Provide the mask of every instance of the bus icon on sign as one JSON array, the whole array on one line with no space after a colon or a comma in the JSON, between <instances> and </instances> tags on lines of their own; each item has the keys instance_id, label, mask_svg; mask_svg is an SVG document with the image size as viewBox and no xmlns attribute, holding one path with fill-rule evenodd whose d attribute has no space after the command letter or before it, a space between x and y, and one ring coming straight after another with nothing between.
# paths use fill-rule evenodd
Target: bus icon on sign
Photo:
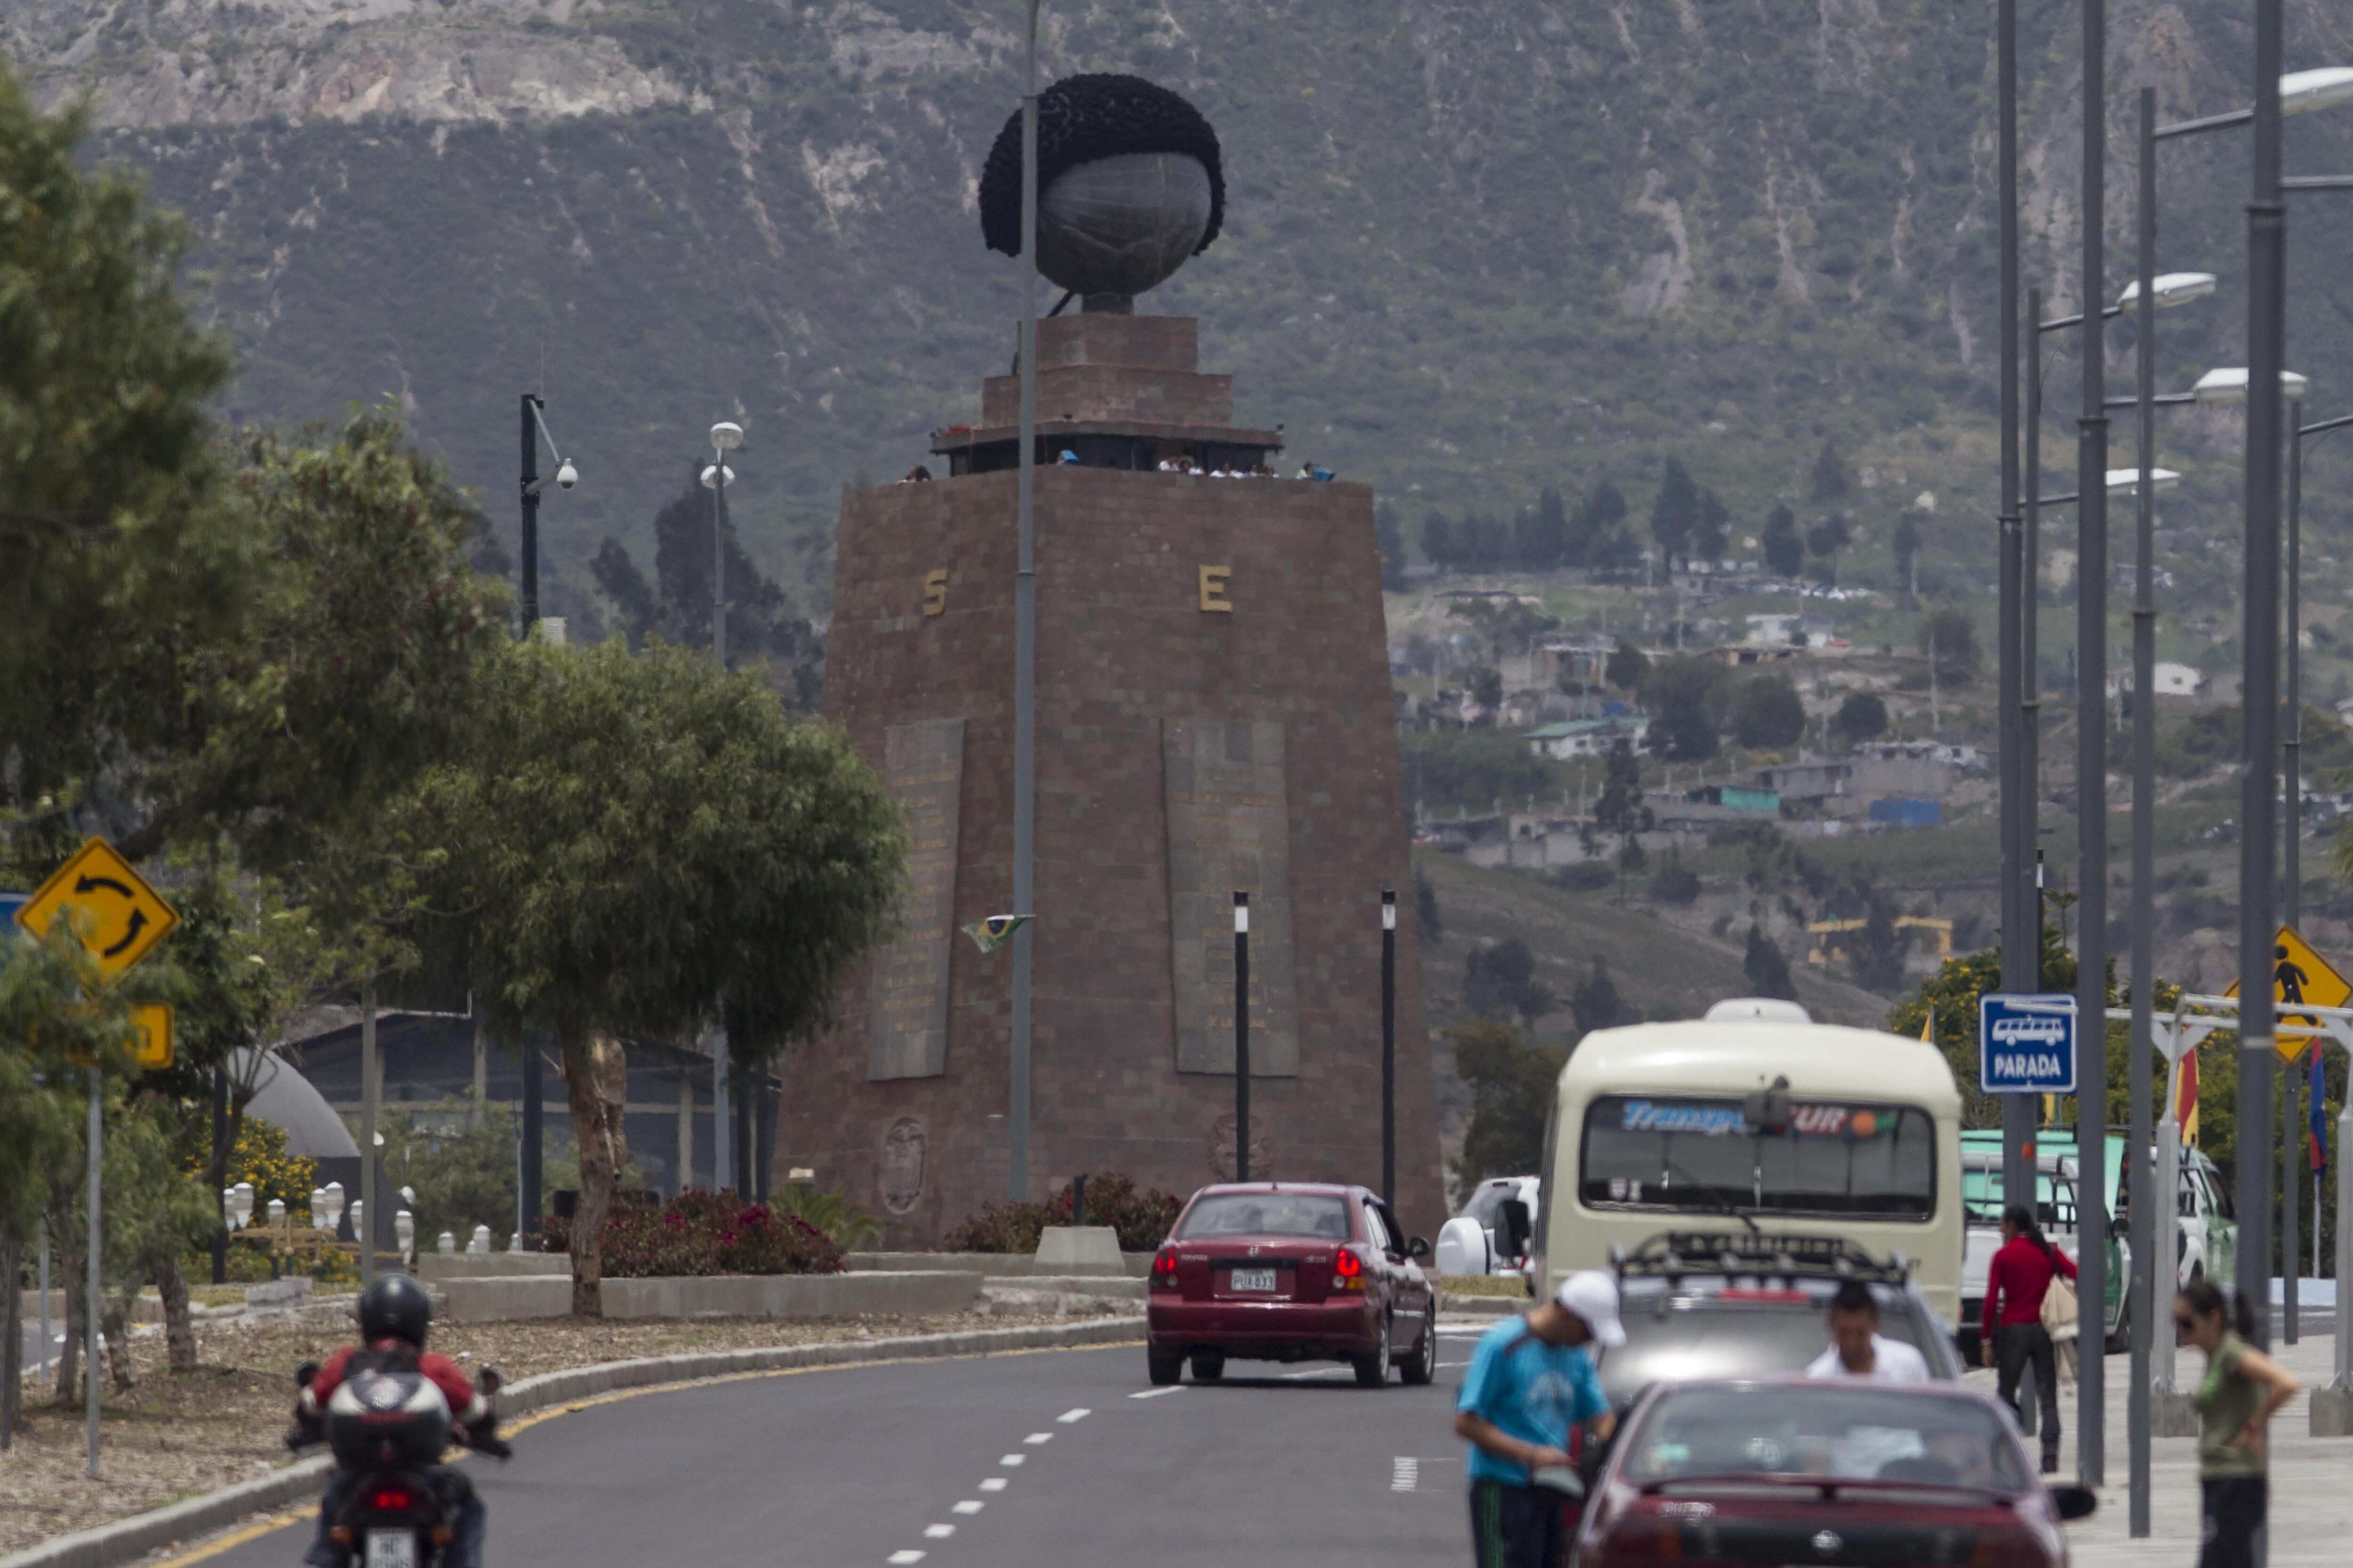
<instances>
[{"instance_id":1,"label":"bus icon on sign","mask_svg":"<svg viewBox=\"0 0 2353 1568\"><path fill-rule=\"evenodd\" d=\"M1980 1083L1983 1092L2047 1094L2076 1092L2077 999L2067 994L1986 994L1979 997Z\"/></svg>"}]
</instances>

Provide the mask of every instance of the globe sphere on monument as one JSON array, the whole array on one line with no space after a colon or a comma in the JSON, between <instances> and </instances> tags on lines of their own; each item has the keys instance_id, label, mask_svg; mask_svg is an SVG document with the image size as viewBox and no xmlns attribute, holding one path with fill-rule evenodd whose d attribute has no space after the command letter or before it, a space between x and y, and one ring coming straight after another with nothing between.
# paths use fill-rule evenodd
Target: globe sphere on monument
<instances>
[{"instance_id":1,"label":"globe sphere on monument","mask_svg":"<svg viewBox=\"0 0 2353 1568\"><path fill-rule=\"evenodd\" d=\"M1094 311L1129 312L1135 297L1160 284L1216 239L1221 226L1224 190L1219 142L1208 121L1182 97L1137 76L1100 74L1067 77L1039 94L1038 270ZM983 170L979 203L987 247L1018 258L1021 251L1021 122L1018 111L999 132Z\"/></svg>"}]
</instances>

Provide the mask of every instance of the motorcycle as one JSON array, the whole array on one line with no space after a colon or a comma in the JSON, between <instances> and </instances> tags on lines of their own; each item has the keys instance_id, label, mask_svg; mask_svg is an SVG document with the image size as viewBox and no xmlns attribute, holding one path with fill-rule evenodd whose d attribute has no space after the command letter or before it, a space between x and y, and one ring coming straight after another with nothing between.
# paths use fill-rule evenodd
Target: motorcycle
<instances>
[{"instance_id":1,"label":"motorcycle","mask_svg":"<svg viewBox=\"0 0 2353 1568\"><path fill-rule=\"evenodd\" d=\"M286 1436L289 1447L298 1451L325 1442L337 1460L342 1497L326 1534L358 1561L354 1568L442 1568L473 1491L465 1475L439 1462L452 1443L505 1459L513 1452L488 1422L471 1428L454 1424L445 1398L430 1381L413 1370L357 1370L345 1378L313 1420L301 1421ZM496 1394L503 1381L495 1368L482 1368L475 1385L485 1399ZM298 1387L308 1387L320 1369L307 1363L295 1373Z\"/></svg>"}]
</instances>

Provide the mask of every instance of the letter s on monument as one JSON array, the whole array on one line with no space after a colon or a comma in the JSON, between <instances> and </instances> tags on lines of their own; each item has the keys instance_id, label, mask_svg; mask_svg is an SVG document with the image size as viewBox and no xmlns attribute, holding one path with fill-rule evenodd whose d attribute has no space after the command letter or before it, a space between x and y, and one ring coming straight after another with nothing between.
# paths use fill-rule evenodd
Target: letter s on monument
<instances>
[{"instance_id":1,"label":"letter s on monument","mask_svg":"<svg viewBox=\"0 0 2353 1568\"><path fill-rule=\"evenodd\" d=\"M944 613L947 601L946 590L949 575L948 569L939 569L927 574L923 580L923 614L927 616L935 616Z\"/></svg>"}]
</instances>

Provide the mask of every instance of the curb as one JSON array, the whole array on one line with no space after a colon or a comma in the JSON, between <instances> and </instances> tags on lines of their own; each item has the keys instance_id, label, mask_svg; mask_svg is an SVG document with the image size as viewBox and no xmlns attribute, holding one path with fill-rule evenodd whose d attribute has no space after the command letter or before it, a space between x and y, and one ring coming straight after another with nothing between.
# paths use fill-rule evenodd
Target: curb
<instances>
[{"instance_id":1,"label":"curb","mask_svg":"<svg viewBox=\"0 0 2353 1568\"><path fill-rule=\"evenodd\" d=\"M502 1418L524 1415L622 1389L707 1380L747 1373L1124 1343L1141 1341L1144 1326L1141 1317L1119 1317L1087 1321L644 1358L565 1370L518 1381L501 1389L498 1401ZM309 1498L318 1491L333 1460L322 1454L186 1501L52 1539L0 1560L0 1568L114 1568L175 1543L187 1542L234 1523L244 1516Z\"/></svg>"}]
</instances>

